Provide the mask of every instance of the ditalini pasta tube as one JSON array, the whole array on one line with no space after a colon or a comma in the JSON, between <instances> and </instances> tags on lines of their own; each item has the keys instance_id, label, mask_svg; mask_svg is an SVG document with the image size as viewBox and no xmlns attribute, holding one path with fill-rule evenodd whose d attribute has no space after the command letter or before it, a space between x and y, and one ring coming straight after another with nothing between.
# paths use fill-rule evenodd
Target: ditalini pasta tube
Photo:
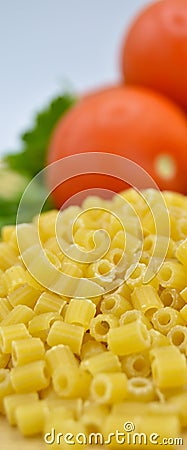
<instances>
[{"instance_id":1,"label":"ditalini pasta tube","mask_svg":"<svg viewBox=\"0 0 187 450\"><path fill-rule=\"evenodd\" d=\"M172 328L178 324L183 324L183 321L181 316L179 312L176 310L170 307L164 307L166 308L162 308L155 312L152 318L152 322L155 329L165 335L167 335Z\"/></svg>"},{"instance_id":2,"label":"ditalini pasta tube","mask_svg":"<svg viewBox=\"0 0 187 450\"><path fill-rule=\"evenodd\" d=\"M162 389L173 388L184 386L187 382L187 374L186 359L185 357L176 346L172 345L171 346L155 348L150 351L151 362L152 372L153 378L156 385L157 386Z\"/></svg>"},{"instance_id":3,"label":"ditalini pasta tube","mask_svg":"<svg viewBox=\"0 0 187 450\"><path fill-rule=\"evenodd\" d=\"M63 365L67 367L71 366L76 367L78 366L78 360L77 360L69 346L61 344L58 345L53 347L46 352L45 357L47 362L48 368L51 374L54 373L55 370L58 366L63 364Z\"/></svg>"},{"instance_id":4,"label":"ditalini pasta tube","mask_svg":"<svg viewBox=\"0 0 187 450\"><path fill-rule=\"evenodd\" d=\"M13 366L19 366L27 364L33 361L40 360L44 359L45 353L45 348L43 343L40 338L28 338L30 339L25 339L14 341L12 343L12 360ZM28 349L29 347L29 351L28 353Z\"/></svg>"},{"instance_id":5,"label":"ditalini pasta tube","mask_svg":"<svg viewBox=\"0 0 187 450\"><path fill-rule=\"evenodd\" d=\"M127 378L125 374L120 372L118 373L100 373L95 375L92 381L91 386L91 395L94 401L99 402L97 403L111 404L122 401L126 398L127 394Z\"/></svg>"},{"instance_id":6,"label":"ditalini pasta tube","mask_svg":"<svg viewBox=\"0 0 187 450\"><path fill-rule=\"evenodd\" d=\"M38 396L37 392L31 392L33 393L21 394L17 394L7 395L4 399L4 406L7 418L11 426L16 425L16 417L15 413L17 407L23 404L30 404L30 402L34 402L38 400Z\"/></svg>"},{"instance_id":7,"label":"ditalini pasta tube","mask_svg":"<svg viewBox=\"0 0 187 450\"><path fill-rule=\"evenodd\" d=\"M42 432L44 429L45 420L49 411L49 408L45 400L33 401L33 400L28 403L23 403L17 407L15 412L16 420L17 425L21 432L25 436L29 436L36 435Z\"/></svg>"},{"instance_id":8,"label":"ditalini pasta tube","mask_svg":"<svg viewBox=\"0 0 187 450\"><path fill-rule=\"evenodd\" d=\"M11 371L11 381L16 393L25 393L29 392L38 391L45 388L49 385L50 380L45 361L39 360L40 361L35 361L25 365L21 366L14 367Z\"/></svg>"},{"instance_id":9,"label":"ditalini pasta tube","mask_svg":"<svg viewBox=\"0 0 187 450\"><path fill-rule=\"evenodd\" d=\"M61 314L65 304L66 304L66 300L63 298L53 293L43 292L38 299L35 305L34 310L36 314L50 313L53 312L58 313L59 315Z\"/></svg>"},{"instance_id":10,"label":"ditalini pasta tube","mask_svg":"<svg viewBox=\"0 0 187 450\"><path fill-rule=\"evenodd\" d=\"M91 375L87 371L77 368L78 367L60 365L54 372L52 376L52 380L54 389L57 394L61 397L68 398L73 398L80 397L84 399L88 397L91 379Z\"/></svg>"},{"instance_id":11,"label":"ditalini pasta tube","mask_svg":"<svg viewBox=\"0 0 187 450\"><path fill-rule=\"evenodd\" d=\"M101 342L107 342L108 337L108 333L111 328L119 326L118 325L118 319L112 314L98 314L96 317L91 320L90 327L90 333L92 337Z\"/></svg>"},{"instance_id":12,"label":"ditalini pasta tube","mask_svg":"<svg viewBox=\"0 0 187 450\"><path fill-rule=\"evenodd\" d=\"M104 297L104 298L101 302L101 310L103 314L111 313L112 314L118 318L124 313L127 311L132 309L132 306L129 301L122 296L122 295L114 293L115 294L110 294Z\"/></svg>"},{"instance_id":13,"label":"ditalini pasta tube","mask_svg":"<svg viewBox=\"0 0 187 450\"><path fill-rule=\"evenodd\" d=\"M149 333L145 325L139 320L127 324L120 327L110 329L108 335L108 341L109 349L115 354L123 356L124 355L128 355L132 353L142 352L150 347L150 338Z\"/></svg>"},{"instance_id":14,"label":"ditalini pasta tube","mask_svg":"<svg viewBox=\"0 0 187 450\"><path fill-rule=\"evenodd\" d=\"M34 314L34 312L32 309L25 305L17 305L16 307L12 309L6 317L2 320L1 324L2 326L7 325L5 326L12 325L22 323L26 325L27 325L29 321L33 318Z\"/></svg>"},{"instance_id":15,"label":"ditalini pasta tube","mask_svg":"<svg viewBox=\"0 0 187 450\"><path fill-rule=\"evenodd\" d=\"M185 287L186 283L186 273L184 267L179 262L175 261L165 261L159 271L157 276L160 284L163 287L168 287L173 288L182 289Z\"/></svg>"},{"instance_id":16,"label":"ditalini pasta tube","mask_svg":"<svg viewBox=\"0 0 187 450\"><path fill-rule=\"evenodd\" d=\"M79 354L81 349L84 333L85 332L84 327L59 321L56 321L52 326L49 332L47 340L48 345L52 346L60 344L69 345L70 348L74 353Z\"/></svg>"},{"instance_id":17,"label":"ditalini pasta tube","mask_svg":"<svg viewBox=\"0 0 187 450\"><path fill-rule=\"evenodd\" d=\"M158 294L154 288L150 285L145 285L140 287L136 287L133 292L131 297L134 308L139 310L143 312L148 319L151 319L152 315L159 309L163 307L163 303L162 303Z\"/></svg>"},{"instance_id":18,"label":"ditalini pasta tube","mask_svg":"<svg viewBox=\"0 0 187 450\"><path fill-rule=\"evenodd\" d=\"M6 326L1 326L0 329L0 346L1 350L5 353L9 353L11 352L12 344L13 340L25 339L30 337L30 335L24 323L19 323L17 324Z\"/></svg>"},{"instance_id":19,"label":"ditalini pasta tube","mask_svg":"<svg viewBox=\"0 0 187 450\"><path fill-rule=\"evenodd\" d=\"M94 316L96 311L96 307L94 303L90 300L88 299L71 299L70 303L68 305L65 315L65 322L72 324L83 326L85 330L89 329L89 327L90 323Z\"/></svg>"},{"instance_id":20,"label":"ditalini pasta tube","mask_svg":"<svg viewBox=\"0 0 187 450\"><path fill-rule=\"evenodd\" d=\"M105 372L103 373L110 372L117 372L121 371L121 364L117 355L116 355L110 351L106 351L108 352L102 352L98 354L92 356L88 358L83 360L81 363L81 367L88 371L93 375L94 375L100 372Z\"/></svg>"},{"instance_id":21,"label":"ditalini pasta tube","mask_svg":"<svg viewBox=\"0 0 187 450\"><path fill-rule=\"evenodd\" d=\"M154 386L152 380L147 378L141 377L133 377L128 380L127 388L128 392L128 398L132 400L144 402L149 402L154 400L156 396Z\"/></svg>"},{"instance_id":22,"label":"ditalini pasta tube","mask_svg":"<svg viewBox=\"0 0 187 450\"><path fill-rule=\"evenodd\" d=\"M127 374L128 378L135 377L148 377L150 374L150 362L148 354L148 352L144 352L146 353L137 353L123 357L121 358L122 370Z\"/></svg>"}]
</instances>

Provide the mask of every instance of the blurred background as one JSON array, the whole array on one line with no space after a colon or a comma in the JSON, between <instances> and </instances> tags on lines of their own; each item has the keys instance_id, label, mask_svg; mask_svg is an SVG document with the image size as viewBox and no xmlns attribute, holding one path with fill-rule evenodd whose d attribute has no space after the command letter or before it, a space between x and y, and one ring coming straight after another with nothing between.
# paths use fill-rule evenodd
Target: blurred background
<instances>
[{"instance_id":1,"label":"blurred background","mask_svg":"<svg viewBox=\"0 0 187 450\"><path fill-rule=\"evenodd\" d=\"M148 4L150 0L22 0L0 0L0 53L1 57L0 82L1 115L0 138L0 155L17 149L20 134L31 125L34 114L54 96L60 94L65 89L79 93L118 80L120 76L119 71L119 45L130 21L141 7Z\"/></svg>"}]
</instances>

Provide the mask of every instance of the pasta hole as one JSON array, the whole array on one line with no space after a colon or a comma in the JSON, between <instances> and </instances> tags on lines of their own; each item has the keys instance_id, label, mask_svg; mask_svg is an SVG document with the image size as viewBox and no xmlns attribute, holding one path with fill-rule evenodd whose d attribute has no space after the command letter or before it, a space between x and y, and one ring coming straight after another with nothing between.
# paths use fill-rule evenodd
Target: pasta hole
<instances>
[{"instance_id":1,"label":"pasta hole","mask_svg":"<svg viewBox=\"0 0 187 450\"><path fill-rule=\"evenodd\" d=\"M153 241L151 239L147 238L144 242L143 246L143 250L146 251L151 251L153 248Z\"/></svg>"},{"instance_id":2,"label":"pasta hole","mask_svg":"<svg viewBox=\"0 0 187 450\"><path fill-rule=\"evenodd\" d=\"M135 379L131 379L131 384L134 388L138 388L141 389L147 386L148 383L146 379L138 378L133 378Z\"/></svg>"},{"instance_id":3,"label":"pasta hole","mask_svg":"<svg viewBox=\"0 0 187 450\"><path fill-rule=\"evenodd\" d=\"M141 372L145 367L145 362L143 358L139 357L138 359L137 357L133 364L133 367L136 372Z\"/></svg>"},{"instance_id":4,"label":"pasta hole","mask_svg":"<svg viewBox=\"0 0 187 450\"><path fill-rule=\"evenodd\" d=\"M167 282L171 279L172 273L172 272L171 268L167 267L164 267L162 270L161 268L160 275L163 281Z\"/></svg>"},{"instance_id":5,"label":"pasta hole","mask_svg":"<svg viewBox=\"0 0 187 450\"><path fill-rule=\"evenodd\" d=\"M109 261L102 261L98 266L98 271L100 275L106 275L111 269L111 267L109 263L107 262Z\"/></svg>"},{"instance_id":6,"label":"pasta hole","mask_svg":"<svg viewBox=\"0 0 187 450\"><path fill-rule=\"evenodd\" d=\"M105 382L100 381L96 383L95 384L95 392L99 398L100 396L101 398L105 396L106 392L106 386Z\"/></svg>"},{"instance_id":7,"label":"pasta hole","mask_svg":"<svg viewBox=\"0 0 187 450\"><path fill-rule=\"evenodd\" d=\"M114 265L117 265L121 259L122 257L122 252L118 251L119 252L116 251L113 256L113 261Z\"/></svg>"},{"instance_id":8,"label":"pasta hole","mask_svg":"<svg viewBox=\"0 0 187 450\"><path fill-rule=\"evenodd\" d=\"M103 320L103 321L97 323L95 327L95 329L96 333L97 333L103 336L107 334L109 330L110 327L109 326L108 322Z\"/></svg>"},{"instance_id":9,"label":"pasta hole","mask_svg":"<svg viewBox=\"0 0 187 450\"><path fill-rule=\"evenodd\" d=\"M138 279L142 274L142 271L140 267L137 267L132 273L130 276L130 278L136 280L134 279Z\"/></svg>"},{"instance_id":10,"label":"pasta hole","mask_svg":"<svg viewBox=\"0 0 187 450\"><path fill-rule=\"evenodd\" d=\"M105 302L105 309L108 311L112 310L115 306L116 302L115 303L115 299L111 298L109 300L108 298Z\"/></svg>"},{"instance_id":11,"label":"pasta hole","mask_svg":"<svg viewBox=\"0 0 187 450\"><path fill-rule=\"evenodd\" d=\"M184 342L185 336L183 332L181 331L175 331L172 335L172 341L174 345L179 346Z\"/></svg>"},{"instance_id":12,"label":"pasta hole","mask_svg":"<svg viewBox=\"0 0 187 450\"><path fill-rule=\"evenodd\" d=\"M164 292L164 290L161 296L161 299L164 304L164 306L171 306L173 302L173 298L171 293L169 292Z\"/></svg>"},{"instance_id":13,"label":"pasta hole","mask_svg":"<svg viewBox=\"0 0 187 450\"><path fill-rule=\"evenodd\" d=\"M161 325L168 325L170 323L171 319L171 317L169 313L167 312L163 312L162 315L161 314L159 318L158 316L158 321L160 324Z\"/></svg>"}]
</instances>

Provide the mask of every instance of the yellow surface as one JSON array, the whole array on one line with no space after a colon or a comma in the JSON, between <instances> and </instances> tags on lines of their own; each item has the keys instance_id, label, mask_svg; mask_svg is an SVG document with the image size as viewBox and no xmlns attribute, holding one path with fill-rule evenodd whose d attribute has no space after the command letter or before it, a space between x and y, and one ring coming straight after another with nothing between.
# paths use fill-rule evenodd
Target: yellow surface
<instances>
[{"instance_id":1,"label":"yellow surface","mask_svg":"<svg viewBox=\"0 0 187 450\"><path fill-rule=\"evenodd\" d=\"M5 418L1 416L0 417L0 449L3 450L46 450L47 446L46 447L42 441L42 438L34 438L26 439L21 436L17 428L13 427L10 427Z\"/></svg>"},{"instance_id":2,"label":"yellow surface","mask_svg":"<svg viewBox=\"0 0 187 450\"><path fill-rule=\"evenodd\" d=\"M45 445L42 441L42 437L34 438L23 438L20 434L17 428L13 427L10 427L7 421L4 417L0 416L0 450L45 450L51 447ZM178 449L180 450L184 449L185 450L187 449L187 431L184 435L184 441L183 446L179 446ZM99 450L103 448L93 446L92 450ZM173 446L166 446L166 448L173 448ZM80 448L81 450L81 445Z\"/></svg>"}]
</instances>

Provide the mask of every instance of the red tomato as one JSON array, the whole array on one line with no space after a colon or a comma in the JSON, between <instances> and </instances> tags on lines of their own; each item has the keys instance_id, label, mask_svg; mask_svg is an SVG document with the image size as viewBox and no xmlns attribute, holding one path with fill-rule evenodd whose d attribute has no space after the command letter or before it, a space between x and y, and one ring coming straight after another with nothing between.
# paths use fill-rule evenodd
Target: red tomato
<instances>
[{"instance_id":1,"label":"red tomato","mask_svg":"<svg viewBox=\"0 0 187 450\"><path fill-rule=\"evenodd\" d=\"M117 86L90 94L78 102L58 123L53 133L49 147L48 160L49 164L63 157L84 152L105 152L117 154L133 160L145 169L155 180L161 189L173 190L187 193L186 169L187 165L187 122L185 114L174 104L165 98L154 92L143 88L137 88ZM117 192L125 187L120 180L106 176L91 174L73 178L54 191L54 198L57 206L61 206L66 199L82 189L96 188L100 187L110 189ZM49 179L50 186L54 186L55 179Z\"/></svg>"},{"instance_id":2,"label":"red tomato","mask_svg":"<svg viewBox=\"0 0 187 450\"><path fill-rule=\"evenodd\" d=\"M122 70L126 83L142 85L157 90L170 97L181 105L187 110L187 0L163 0L152 4L140 13L130 28L124 40L122 50Z\"/></svg>"}]
</instances>

